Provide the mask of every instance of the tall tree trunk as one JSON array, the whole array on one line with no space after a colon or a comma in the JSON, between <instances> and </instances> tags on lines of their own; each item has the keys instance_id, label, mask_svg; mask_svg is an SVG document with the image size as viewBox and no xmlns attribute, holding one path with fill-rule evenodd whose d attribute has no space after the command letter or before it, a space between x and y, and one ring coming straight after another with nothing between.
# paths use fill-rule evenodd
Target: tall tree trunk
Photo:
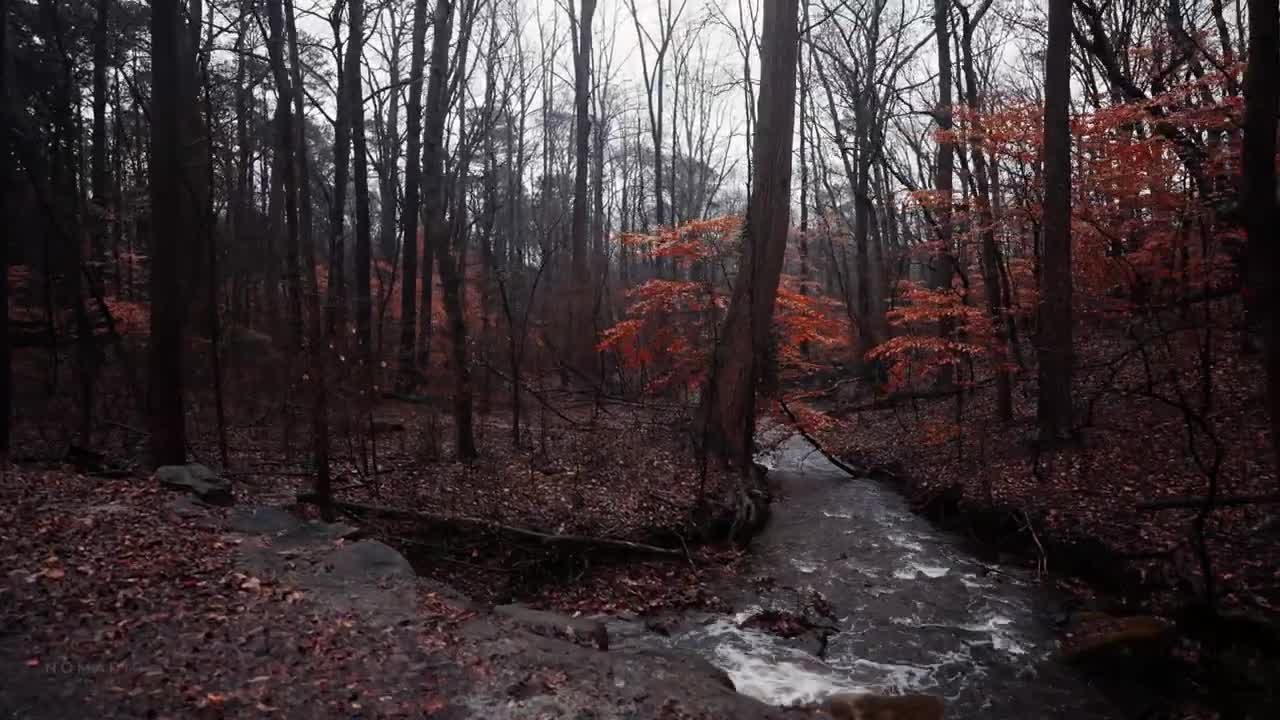
<instances>
[{"instance_id":1,"label":"tall tree trunk","mask_svg":"<svg viewBox=\"0 0 1280 720\"><path fill-rule=\"evenodd\" d=\"M391 89L387 104L383 142L382 160L384 165L380 190L379 249L381 257L393 263L397 260L396 253L396 190L398 185L399 159L401 150L398 132L401 75L400 68L400 29L395 34L390 55L389 84ZM380 340L380 344L385 344L385 340Z\"/></svg>"},{"instance_id":2,"label":"tall tree trunk","mask_svg":"<svg viewBox=\"0 0 1280 720\"><path fill-rule=\"evenodd\" d=\"M151 460L156 465L184 463L186 445L183 394L183 328L184 312L179 241L190 232L183 213L186 177L180 149L184 144L182 97L186 69L180 50L184 32L179 0L153 0L151 24L152 68L152 149L151 158L152 256L150 277L151 295L148 404Z\"/></svg>"},{"instance_id":3,"label":"tall tree trunk","mask_svg":"<svg viewBox=\"0 0 1280 720\"><path fill-rule=\"evenodd\" d=\"M100 216L94 223L93 236L93 262L101 261L105 256L106 215L110 208L109 195L109 176L107 164L107 137L106 110L108 89L107 82L107 69L109 64L108 41L108 25L110 0L97 0L95 24L93 31L93 101L91 163L91 181L93 202L97 206ZM98 281L99 277L95 272L93 280Z\"/></svg>"},{"instance_id":4,"label":"tall tree trunk","mask_svg":"<svg viewBox=\"0 0 1280 720\"><path fill-rule=\"evenodd\" d=\"M1274 0L1249 0L1249 50L1244 88L1246 101L1243 144L1244 197L1248 238L1249 265L1251 273L1251 313L1263 315L1259 319L1264 325L1266 371L1273 446L1280 460L1280 310L1280 283L1276 274L1280 269L1280 252L1275 247L1275 229L1280 218L1275 171L1277 114L1280 109L1280 89L1276 86L1280 73L1280 10Z\"/></svg>"},{"instance_id":5,"label":"tall tree trunk","mask_svg":"<svg viewBox=\"0 0 1280 720\"><path fill-rule=\"evenodd\" d=\"M295 189L298 212L298 245L301 262L306 267L299 271L313 296L318 293L316 278L316 254L310 176L310 165L306 131L306 118L303 105L303 81L293 0L285 0L285 15L290 52L293 87L297 89L292 95L294 104L294 146L295 167L292 185ZM315 316L314 321L319 322L319 316Z\"/></svg>"},{"instance_id":6,"label":"tall tree trunk","mask_svg":"<svg viewBox=\"0 0 1280 720\"><path fill-rule=\"evenodd\" d=\"M874 240L871 233L871 226L873 211L870 190L872 148L870 143L873 109L870 104L876 93L873 88L870 92L863 92L856 102L855 115L856 178L854 188L854 237L856 250L855 285L857 304L857 316L861 325L858 329L858 357L865 373L873 370L866 360L867 355L881 340L878 330L879 320L872 313L874 285L873 278L877 270L872 264L870 246Z\"/></svg>"},{"instance_id":7,"label":"tall tree trunk","mask_svg":"<svg viewBox=\"0 0 1280 720\"><path fill-rule=\"evenodd\" d=\"M9 222L7 202L12 172L16 159L11 144L10 118L7 110L11 105L9 94L11 80L10 71L9 0L0 0L0 106L7 109L0 113L0 222ZM0 242L0 270L4 275L3 288L0 288L0 312L4 312L0 324L0 453L6 462L10 448L12 405L12 387L11 346L9 322L9 268L8 237Z\"/></svg>"},{"instance_id":8,"label":"tall tree trunk","mask_svg":"<svg viewBox=\"0 0 1280 720\"><path fill-rule=\"evenodd\" d=\"M371 302L370 277L371 249L367 155L361 75L364 20L363 0L349 0L349 15L350 35L348 41L346 66L348 102L352 141L354 194L356 202L355 251L355 288L356 334L359 345L365 354L371 352Z\"/></svg>"},{"instance_id":9,"label":"tall tree trunk","mask_svg":"<svg viewBox=\"0 0 1280 720\"><path fill-rule=\"evenodd\" d=\"M425 0L417 0L415 4L409 91L407 103L407 146L401 229L403 234L402 247L402 270L400 364L400 383L406 387L413 382L414 374L417 322L416 311L418 267L419 197L422 96L424 82L425 46L427 11ZM429 313L430 308L424 308L422 312Z\"/></svg>"},{"instance_id":10,"label":"tall tree trunk","mask_svg":"<svg viewBox=\"0 0 1280 720\"><path fill-rule=\"evenodd\" d=\"M329 265L326 316L327 331L331 336L336 333L339 325L345 322L346 284L344 227L346 214L346 191L349 180L351 96L347 89L349 79L345 56L338 72L337 102L334 129L334 172L333 193L330 215ZM339 35L337 15L332 18L335 41Z\"/></svg>"},{"instance_id":11,"label":"tall tree trunk","mask_svg":"<svg viewBox=\"0 0 1280 720\"><path fill-rule=\"evenodd\" d=\"M938 143L935 187L938 197L938 238L941 249L939 254L931 258L930 277L931 283L935 289L949 290L952 284L954 259L952 218L954 159L954 147L948 138ZM937 45L939 76L939 91L938 106L935 111L939 130L948 133L952 127L952 67L950 47L950 0L935 0L934 22ZM953 323L945 319L939 323L940 334L947 338L953 330ZM949 366L944 366L940 376L941 385L950 385L953 377Z\"/></svg>"},{"instance_id":12,"label":"tall tree trunk","mask_svg":"<svg viewBox=\"0 0 1280 720\"><path fill-rule=\"evenodd\" d=\"M292 0L284 0L293 84L298 91L293 94L295 119L293 139L296 163L294 182L299 208L299 244L301 259L306 265L304 273L307 286L306 314L310 322L304 321L305 331L309 338L308 361L312 406L312 455L314 478L313 489L324 517L331 517L329 502L331 498L330 449L326 360L325 326L316 269L316 251L309 177L309 157L302 101L302 79L295 11Z\"/></svg>"},{"instance_id":13,"label":"tall tree trunk","mask_svg":"<svg viewBox=\"0 0 1280 720\"><path fill-rule=\"evenodd\" d=\"M714 352L712 370L702 395L701 420L708 447L746 472L752 468L756 392L772 356L772 320L788 235L796 84L798 0L778 0L765 4L762 48L761 77L756 128L752 190L743 231L743 258L721 335Z\"/></svg>"},{"instance_id":14,"label":"tall tree trunk","mask_svg":"<svg viewBox=\"0 0 1280 720\"><path fill-rule=\"evenodd\" d=\"M455 386L453 390L457 454L460 459L468 460L477 456L472 424L472 394L463 303L461 295L461 272L448 241L449 231L445 216L445 194L443 169L444 151L444 126L449 103L445 88L448 74L448 51L451 38L455 4L454 0L437 0L434 22L435 26L426 99L423 145L423 211L427 245L433 247L439 267L446 311L448 316Z\"/></svg>"},{"instance_id":15,"label":"tall tree trunk","mask_svg":"<svg viewBox=\"0 0 1280 720\"><path fill-rule=\"evenodd\" d=\"M285 60L286 30L283 9L283 0L269 0L267 8L269 29L268 52L277 91L277 103L274 122L275 130L270 211L270 230L274 246L283 248L286 256L285 279L290 352L296 354L302 350L304 328L302 310L301 272L299 264L296 173L293 151L296 143L293 125L293 86Z\"/></svg>"},{"instance_id":16,"label":"tall tree trunk","mask_svg":"<svg viewBox=\"0 0 1280 720\"><path fill-rule=\"evenodd\" d=\"M1072 25L1071 0L1049 0L1048 37L1045 73L1044 183L1043 252L1038 323L1039 388L1037 416L1041 443L1054 443L1068 436L1072 428L1072 313L1071 218L1071 140L1069 121L1070 84L1070 49Z\"/></svg>"},{"instance_id":17,"label":"tall tree trunk","mask_svg":"<svg viewBox=\"0 0 1280 720\"><path fill-rule=\"evenodd\" d=\"M591 89L591 31L596 2L592 0L581 0L581 11L578 20L578 36L575 43L575 154L576 158L572 215L572 235L571 252L572 276L566 340L563 346L573 367L580 372L587 372L591 366L592 349L590 280L587 255L588 215L588 183L591 122L589 101Z\"/></svg>"}]
</instances>

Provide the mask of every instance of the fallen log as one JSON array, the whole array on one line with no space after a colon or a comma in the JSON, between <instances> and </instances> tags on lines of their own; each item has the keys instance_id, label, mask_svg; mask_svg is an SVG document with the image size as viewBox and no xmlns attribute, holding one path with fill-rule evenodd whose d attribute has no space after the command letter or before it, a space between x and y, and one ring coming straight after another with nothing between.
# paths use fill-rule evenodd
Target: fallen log
<instances>
[{"instance_id":1,"label":"fallen log","mask_svg":"<svg viewBox=\"0 0 1280 720\"><path fill-rule=\"evenodd\" d=\"M797 417L784 400L779 400L779 404L789 419L793 428L823 456L836 467L855 478L865 478L878 473L894 477L893 473L887 469L880 467L866 467L856 468L846 463L825 448L820 441L804 428Z\"/></svg>"},{"instance_id":2,"label":"fallen log","mask_svg":"<svg viewBox=\"0 0 1280 720\"><path fill-rule=\"evenodd\" d=\"M1173 497L1142 501L1136 504L1136 508L1140 511L1154 511L1170 509L1197 509L1202 507L1207 503L1215 508L1270 504L1280 504L1280 493L1276 494L1235 496L1223 496L1210 500L1209 498L1192 496L1186 497Z\"/></svg>"},{"instance_id":3,"label":"fallen log","mask_svg":"<svg viewBox=\"0 0 1280 720\"><path fill-rule=\"evenodd\" d=\"M599 538L578 535L549 533L489 521L466 516L448 516L377 505L332 500L326 504L333 509L352 515L365 515L390 519L465 527L502 534L546 545L575 545L616 551L675 557L684 557L683 550L663 547L619 539ZM297 495L297 502L320 505L322 501L314 493L309 492Z\"/></svg>"}]
</instances>

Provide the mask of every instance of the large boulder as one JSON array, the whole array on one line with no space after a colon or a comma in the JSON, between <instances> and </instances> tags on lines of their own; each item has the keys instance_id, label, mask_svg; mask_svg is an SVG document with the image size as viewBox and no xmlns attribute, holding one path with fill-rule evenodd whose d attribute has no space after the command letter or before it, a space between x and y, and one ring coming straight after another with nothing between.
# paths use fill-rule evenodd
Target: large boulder
<instances>
[{"instance_id":1,"label":"large boulder","mask_svg":"<svg viewBox=\"0 0 1280 720\"><path fill-rule=\"evenodd\" d=\"M210 504L228 506L234 504L234 496L230 483L216 474L204 465L192 463L184 465L170 465L158 467L153 476L161 486L171 489L185 491Z\"/></svg>"},{"instance_id":2,"label":"large boulder","mask_svg":"<svg viewBox=\"0 0 1280 720\"><path fill-rule=\"evenodd\" d=\"M373 540L364 540L352 543L346 543L332 552L326 560L326 566L329 572L335 579L352 583L383 580L412 580L416 578L415 571L409 561L397 551L384 543Z\"/></svg>"}]
</instances>

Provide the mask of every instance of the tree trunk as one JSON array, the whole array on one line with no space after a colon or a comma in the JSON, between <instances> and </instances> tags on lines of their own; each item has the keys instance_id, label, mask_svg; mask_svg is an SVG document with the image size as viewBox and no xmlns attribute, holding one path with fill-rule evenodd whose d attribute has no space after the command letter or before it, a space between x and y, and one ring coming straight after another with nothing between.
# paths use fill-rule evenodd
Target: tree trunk
<instances>
[{"instance_id":1,"label":"tree trunk","mask_svg":"<svg viewBox=\"0 0 1280 720\"><path fill-rule=\"evenodd\" d=\"M448 72L448 51L451 38L455 0L437 0L434 22L435 34L433 41L424 120L423 157L423 209L427 246L433 248L439 264L445 309L448 316L455 386L453 390L457 454L459 459L468 460L477 456L472 425L472 394L462 293L461 269L457 264L448 242L449 234L445 216L443 157L444 128L448 105L445 85ZM430 265L428 261L425 276L430 278Z\"/></svg>"},{"instance_id":2,"label":"tree trunk","mask_svg":"<svg viewBox=\"0 0 1280 720\"><path fill-rule=\"evenodd\" d=\"M578 21L578 37L575 43L575 154L576 158L572 215L572 275L566 341L563 346L574 369L580 372L588 372L591 367L592 346L590 281L587 256L588 214L588 182L591 123L589 100L591 89L591 27L596 4L595 0L581 0L581 12Z\"/></svg>"},{"instance_id":3,"label":"tree trunk","mask_svg":"<svg viewBox=\"0 0 1280 720\"><path fill-rule=\"evenodd\" d=\"M765 4L762 49L761 78L754 149L753 183L742 238L743 259L720 339L714 352L712 370L702 394L701 418L703 435L710 449L748 473L752 467L756 391L771 357L772 319L788 235L796 84L798 0L779 0Z\"/></svg>"},{"instance_id":4,"label":"tree trunk","mask_svg":"<svg viewBox=\"0 0 1280 720\"><path fill-rule=\"evenodd\" d=\"M150 190L152 213L153 246L150 277L151 295L148 404L151 460L156 465L184 463L186 445L183 394L183 327L184 313L179 240L190 232L183 210L186 204L182 197L185 178L181 152L184 142L182 101L185 65L180 50L184 32L178 0L153 0L151 24L152 64L152 141Z\"/></svg>"},{"instance_id":5,"label":"tree trunk","mask_svg":"<svg viewBox=\"0 0 1280 720\"><path fill-rule=\"evenodd\" d=\"M93 101L91 163L91 180L93 201L101 215L94 223L93 235L92 260L98 262L105 257L104 243L107 224L106 215L110 209L109 194L109 180L107 164L107 128L106 124L108 50L108 25L110 0L97 0L95 24L93 32ZM96 272L93 277L96 283L99 277Z\"/></svg>"},{"instance_id":6,"label":"tree trunk","mask_svg":"<svg viewBox=\"0 0 1280 720\"><path fill-rule=\"evenodd\" d=\"M270 209L270 231L274 246L284 248L286 257L287 322L289 329L289 351L295 354L302 351L304 328L302 310L301 272L298 246L297 193L296 168L293 155L295 140L293 109L293 96L294 90L285 59L286 30L283 9L283 0L270 0L267 7L269 32L268 51L277 92L277 105L275 113L275 140Z\"/></svg>"},{"instance_id":7,"label":"tree trunk","mask_svg":"<svg viewBox=\"0 0 1280 720\"><path fill-rule=\"evenodd\" d=\"M938 237L941 248L940 253L930 259L930 281L935 289L950 290L953 276L953 234L952 219L954 159L954 147L948 138L938 142L935 188L938 196ZM937 45L939 76L938 106L935 111L939 130L948 133L952 128L952 66L950 48L950 0L935 0L934 22ZM946 337L953 332L953 322L944 318L939 324L940 335ZM953 377L949 366L944 366L940 375L941 385L950 385Z\"/></svg>"},{"instance_id":8,"label":"tree trunk","mask_svg":"<svg viewBox=\"0 0 1280 720\"><path fill-rule=\"evenodd\" d=\"M412 35L412 50L409 92L407 103L407 147L404 192L401 227L403 233L402 248L401 335L400 348L400 383L406 387L412 384L414 376L417 319L416 312L418 264L419 199L421 118L425 57L425 38L427 22L426 0L417 0Z\"/></svg>"},{"instance_id":9,"label":"tree trunk","mask_svg":"<svg viewBox=\"0 0 1280 720\"><path fill-rule=\"evenodd\" d=\"M3 313L3 318L0 322L0 452L6 463L10 447L12 407L12 388L11 347L9 321L9 268L8 237L0 242L0 272L4 272L4 282L0 292L0 309ZM15 166L15 159L10 140L9 113L0 111L0 218L8 220L7 202L12 170ZM0 107L11 108L9 95L10 71L9 53L10 49L9 26L9 0L0 0L0 32Z\"/></svg>"},{"instance_id":10,"label":"tree trunk","mask_svg":"<svg viewBox=\"0 0 1280 720\"><path fill-rule=\"evenodd\" d=\"M1249 51L1245 81L1245 117L1243 143L1244 198L1248 238L1249 265L1251 273L1251 311L1263 325L1265 340L1265 360L1273 446L1280 460L1280 311L1276 310L1280 297L1280 282L1275 278L1280 266L1280 253L1275 248L1275 229L1280 221L1275 172L1277 117L1280 101L1277 79L1280 75L1280 10L1274 0L1249 0Z\"/></svg>"},{"instance_id":11,"label":"tree trunk","mask_svg":"<svg viewBox=\"0 0 1280 720\"><path fill-rule=\"evenodd\" d=\"M346 292L345 287L345 251L344 228L346 213L346 191L349 180L351 95L347 90L348 79L345 56L342 65L338 70L337 102L334 129L334 175L332 203L330 207L330 231L328 287L326 313L326 324L328 333L333 336L345 319ZM338 34L338 28L335 18L334 35L336 41Z\"/></svg>"},{"instance_id":12,"label":"tree trunk","mask_svg":"<svg viewBox=\"0 0 1280 720\"><path fill-rule=\"evenodd\" d=\"M361 75L364 20L363 0L349 0L349 34L345 70L347 77L345 88L348 94L349 119L351 126L354 189L356 202L355 253L355 287L356 337L363 354L371 353L371 318L370 279L371 248L367 157Z\"/></svg>"},{"instance_id":13,"label":"tree trunk","mask_svg":"<svg viewBox=\"0 0 1280 720\"><path fill-rule=\"evenodd\" d=\"M396 253L396 190L398 182L398 163L401 149L398 136L399 104L401 78L400 67L400 40L403 24L395 31L390 55L389 84L391 88L386 112L383 144L382 161L384 165L380 190L380 210L379 241L381 257L393 263L397 260ZM385 340L380 340L380 345L385 346Z\"/></svg>"},{"instance_id":14,"label":"tree trunk","mask_svg":"<svg viewBox=\"0 0 1280 720\"><path fill-rule=\"evenodd\" d=\"M1070 48L1072 25L1071 0L1050 0L1045 78L1044 178L1043 251L1040 285L1041 297L1038 318L1038 349L1039 371L1038 418L1039 436L1042 443L1054 443L1070 435L1072 427L1072 285L1071 262L1071 138L1069 122L1070 83Z\"/></svg>"}]
</instances>

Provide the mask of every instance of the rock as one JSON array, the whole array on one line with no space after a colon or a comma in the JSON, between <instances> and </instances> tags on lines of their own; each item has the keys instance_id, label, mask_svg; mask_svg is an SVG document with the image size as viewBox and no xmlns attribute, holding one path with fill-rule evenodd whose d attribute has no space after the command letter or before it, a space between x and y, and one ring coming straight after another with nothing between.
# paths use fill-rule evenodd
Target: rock
<instances>
[{"instance_id":1,"label":"rock","mask_svg":"<svg viewBox=\"0 0 1280 720\"><path fill-rule=\"evenodd\" d=\"M488 674L477 679L458 704L466 708L469 717L482 717L488 720L526 720L537 717L578 718L731 718L735 720L781 720L794 715L733 691L730 676L707 661L688 653L666 650L616 649L606 653L512 627L489 614L467 622L460 631L466 642L476 648L476 655L487 659ZM533 680L550 677L554 682L554 694L532 693L525 685L533 674Z\"/></svg>"},{"instance_id":2,"label":"rock","mask_svg":"<svg viewBox=\"0 0 1280 720\"><path fill-rule=\"evenodd\" d=\"M355 540L360 534L360 529L354 526L342 522L328 523L321 521L312 521L304 523L297 523L292 527L277 534L274 544L280 547L288 547L332 544L340 540Z\"/></svg>"},{"instance_id":3,"label":"rock","mask_svg":"<svg viewBox=\"0 0 1280 720\"><path fill-rule=\"evenodd\" d=\"M229 482L219 477L204 465L194 464L160 466L155 472L154 476L161 486L172 489L181 490L191 493L208 504L228 506L234 504L234 496Z\"/></svg>"},{"instance_id":4,"label":"rock","mask_svg":"<svg viewBox=\"0 0 1280 720\"><path fill-rule=\"evenodd\" d=\"M412 580L416 578L416 573L407 559L397 551L386 544L373 540L364 540L346 544L332 552L327 559L326 565L332 575L339 579L353 582L375 580Z\"/></svg>"},{"instance_id":5,"label":"rock","mask_svg":"<svg viewBox=\"0 0 1280 720\"><path fill-rule=\"evenodd\" d=\"M206 517L211 506L197 498L190 495L182 495L175 499L168 505L168 509L180 518L185 519L190 519Z\"/></svg>"},{"instance_id":6,"label":"rock","mask_svg":"<svg viewBox=\"0 0 1280 720\"><path fill-rule=\"evenodd\" d=\"M239 533L256 535L261 534L277 535L297 529L303 524L301 520L282 508L267 506L240 507L232 511L228 523L231 530Z\"/></svg>"},{"instance_id":7,"label":"rock","mask_svg":"<svg viewBox=\"0 0 1280 720\"><path fill-rule=\"evenodd\" d=\"M571 617L552 612L538 610L517 604L495 606L494 612L511 619L537 634L549 637L563 638L579 643L592 643L600 650L607 650L609 646L609 636L605 624L599 619Z\"/></svg>"}]
</instances>

